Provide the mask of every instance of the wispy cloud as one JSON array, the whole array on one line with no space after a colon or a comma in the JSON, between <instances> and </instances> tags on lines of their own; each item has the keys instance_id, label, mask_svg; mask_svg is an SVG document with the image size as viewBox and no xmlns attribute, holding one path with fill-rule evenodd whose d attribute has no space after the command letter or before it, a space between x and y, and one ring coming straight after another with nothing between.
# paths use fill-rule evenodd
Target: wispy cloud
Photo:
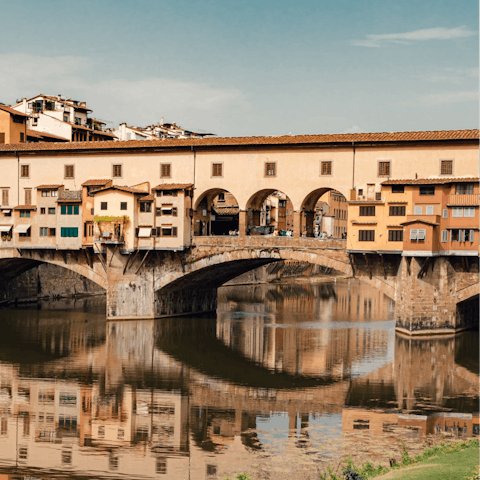
<instances>
[{"instance_id":1,"label":"wispy cloud","mask_svg":"<svg viewBox=\"0 0 480 480\"><path fill-rule=\"evenodd\" d=\"M425 74L416 75L415 78L435 83L442 83L459 84L467 82L475 82L478 80L479 72L479 68L454 68L450 67L435 71L430 71Z\"/></svg>"},{"instance_id":2,"label":"wispy cloud","mask_svg":"<svg viewBox=\"0 0 480 480\"><path fill-rule=\"evenodd\" d=\"M466 103L478 103L479 97L479 93L476 89L471 91L449 92L423 95L425 96L420 97L420 105L427 107L434 107L441 106L449 104Z\"/></svg>"},{"instance_id":3,"label":"wispy cloud","mask_svg":"<svg viewBox=\"0 0 480 480\"><path fill-rule=\"evenodd\" d=\"M350 43L354 46L369 47L382 47L394 44L403 44L408 45L416 42L434 40L448 40L469 37L477 35L477 32L471 30L465 26L459 26L461 27L449 28L437 27L433 28L417 30L409 32L385 34L367 34L365 39L358 40L354 40Z\"/></svg>"},{"instance_id":4,"label":"wispy cloud","mask_svg":"<svg viewBox=\"0 0 480 480\"><path fill-rule=\"evenodd\" d=\"M341 133L345 134L352 133L365 133L365 130L361 128L361 127L357 125L353 125L353 126L341 132Z\"/></svg>"}]
</instances>

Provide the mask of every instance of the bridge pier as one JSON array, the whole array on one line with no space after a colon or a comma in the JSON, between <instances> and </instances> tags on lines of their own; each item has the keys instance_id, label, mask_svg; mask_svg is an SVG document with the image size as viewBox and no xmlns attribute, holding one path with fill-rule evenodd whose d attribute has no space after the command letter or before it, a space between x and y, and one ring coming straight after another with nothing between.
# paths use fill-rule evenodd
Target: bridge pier
<instances>
[{"instance_id":1,"label":"bridge pier","mask_svg":"<svg viewBox=\"0 0 480 480\"><path fill-rule=\"evenodd\" d=\"M397 276L397 287L395 311L396 330L409 335L423 335L450 334L470 328L478 324L478 317L462 314L457 304L460 297L459 292L469 283L478 282L478 272L462 272L456 271L449 257L403 257L400 266Z\"/></svg>"}]
</instances>

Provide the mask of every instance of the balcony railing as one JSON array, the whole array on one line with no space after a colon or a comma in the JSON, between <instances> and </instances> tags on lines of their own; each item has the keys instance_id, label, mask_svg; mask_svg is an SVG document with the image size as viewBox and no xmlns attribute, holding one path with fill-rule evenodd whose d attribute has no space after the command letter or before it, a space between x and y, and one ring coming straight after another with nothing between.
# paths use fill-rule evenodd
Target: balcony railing
<instances>
[{"instance_id":1,"label":"balcony railing","mask_svg":"<svg viewBox=\"0 0 480 480\"><path fill-rule=\"evenodd\" d=\"M94 237L94 242L100 243L113 244L123 244L124 242L124 235L117 235L113 234L109 235L101 234L102 235L96 234Z\"/></svg>"},{"instance_id":2,"label":"balcony railing","mask_svg":"<svg viewBox=\"0 0 480 480\"><path fill-rule=\"evenodd\" d=\"M479 196L474 194L463 194L458 195L450 195L449 197L449 201L448 205L457 206L474 206L479 205Z\"/></svg>"}]
</instances>

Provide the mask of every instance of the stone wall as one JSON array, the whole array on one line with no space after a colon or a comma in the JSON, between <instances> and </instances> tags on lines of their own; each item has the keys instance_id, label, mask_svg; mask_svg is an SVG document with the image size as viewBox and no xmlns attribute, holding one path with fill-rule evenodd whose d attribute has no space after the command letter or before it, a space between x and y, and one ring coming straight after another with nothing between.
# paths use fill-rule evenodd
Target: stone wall
<instances>
[{"instance_id":1,"label":"stone wall","mask_svg":"<svg viewBox=\"0 0 480 480\"><path fill-rule=\"evenodd\" d=\"M0 282L0 302L27 302L36 301L39 299L59 297L67 297L79 295L93 295L106 293L105 291L95 283L85 277L65 268L50 264L41 264L6 282Z\"/></svg>"}]
</instances>

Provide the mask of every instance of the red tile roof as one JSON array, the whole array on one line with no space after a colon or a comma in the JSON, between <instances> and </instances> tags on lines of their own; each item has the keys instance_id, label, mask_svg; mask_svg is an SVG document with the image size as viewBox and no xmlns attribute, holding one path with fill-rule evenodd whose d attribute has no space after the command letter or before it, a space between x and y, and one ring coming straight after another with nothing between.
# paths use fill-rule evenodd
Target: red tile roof
<instances>
[{"instance_id":1,"label":"red tile roof","mask_svg":"<svg viewBox=\"0 0 480 480\"><path fill-rule=\"evenodd\" d=\"M479 141L479 129L473 130L464 130L372 133L338 134L310 135L293 135L258 137L218 137L175 139L162 139L145 142L144 140L131 140L111 142L73 142L62 144L44 143L40 144L4 145L0 145L0 152L7 151L40 151L63 150L104 150L172 148L187 147L221 147L299 145L334 144L342 146L350 146L354 143L361 144L404 143L450 141Z\"/></svg>"},{"instance_id":2,"label":"red tile roof","mask_svg":"<svg viewBox=\"0 0 480 480\"><path fill-rule=\"evenodd\" d=\"M27 138L30 137L38 138L43 139L43 138L52 139L57 139L64 142L68 142L69 140L63 137L58 136L52 134L48 132L39 132L34 130L28 129L27 130Z\"/></svg>"},{"instance_id":3,"label":"red tile roof","mask_svg":"<svg viewBox=\"0 0 480 480\"><path fill-rule=\"evenodd\" d=\"M103 186L112 181L111 179L92 179L82 183L82 186Z\"/></svg>"},{"instance_id":4,"label":"red tile roof","mask_svg":"<svg viewBox=\"0 0 480 480\"><path fill-rule=\"evenodd\" d=\"M14 207L13 210L36 210L37 207L33 205L21 205Z\"/></svg>"},{"instance_id":5,"label":"red tile roof","mask_svg":"<svg viewBox=\"0 0 480 480\"><path fill-rule=\"evenodd\" d=\"M112 189L135 194L142 194L144 195L149 193L144 190L142 190L131 187L125 186L112 185L93 191L92 194L94 195L100 192L106 191L110 189Z\"/></svg>"},{"instance_id":6,"label":"red tile roof","mask_svg":"<svg viewBox=\"0 0 480 480\"><path fill-rule=\"evenodd\" d=\"M213 209L217 215L222 216L229 216L238 214L240 210L238 206L225 207L221 206L214 206Z\"/></svg>"},{"instance_id":7,"label":"red tile roof","mask_svg":"<svg viewBox=\"0 0 480 480\"><path fill-rule=\"evenodd\" d=\"M432 226L439 226L439 224L434 222L426 221L428 220L418 219L414 219L406 222L401 223L400 225L405 226L417 223L419 223Z\"/></svg>"},{"instance_id":8,"label":"red tile roof","mask_svg":"<svg viewBox=\"0 0 480 480\"><path fill-rule=\"evenodd\" d=\"M10 106L8 105L4 105L0 104L0 110L6 111L7 112L13 115L26 117L30 117L30 115L26 114L25 114L14 109Z\"/></svg>"},{"instance_id":9,"label":"red tile roof","mask_svg":"<svg viewBox=\"0 0 480 480\"><path fill-rule=\"evenodd\" d=\"M64 185L58 184L54 184L48 185L49 184L45 185L41 185L36 187L38 191L39 190L52 190L57 189L63 186Z\"/></svg>"},{"instance_id":10,"label":"red tile roof","mask_svg":"<svg viewBox=\"0 0 480 480\"><path fill-rule=\"evenodd\" d=\"M439 184L464 183L479 182L479 177L444 177L442 178L414 179L394 180L389 180L382 182L381 186L382 185L386 186L391 185L416 185Z\"/></svg>"},{"instance_id":11,"label":"red tile roof","mask_svg":"<svg viewBox=\"0 0 480 480\"><path fill-rule=\"evenodd\" d=\"M193 184L189 183L189 184L172 183L170 184L162 184L155 186L157 187L152 188L152 190L180 190L189 189L193 187Z\"/></svg>"},{"instance_id":12,"label":"red tile roof","mask_svg":"<svg viewBox=\"0 0 480 480\"><path fill-rule=\"evenodd\" d=\"M140 198L139 201L153 201L155 198L156 197L152 194L150 194Z\"/></svg>"}]
</instances>

